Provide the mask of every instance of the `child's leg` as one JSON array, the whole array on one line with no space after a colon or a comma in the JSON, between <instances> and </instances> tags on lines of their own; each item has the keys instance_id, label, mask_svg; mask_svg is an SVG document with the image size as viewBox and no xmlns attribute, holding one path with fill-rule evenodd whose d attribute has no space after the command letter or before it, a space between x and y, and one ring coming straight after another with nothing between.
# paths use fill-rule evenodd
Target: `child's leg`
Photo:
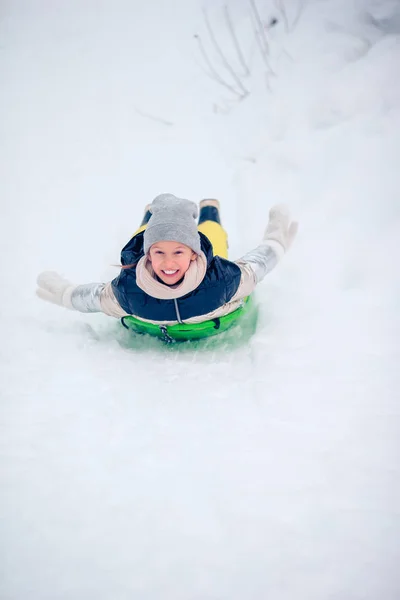
<instances>
[{"instance_id":1,"label":"child's leg","mask_svg":"<svg viewBox=\"0 0 400 600\"><path fill-rule=\"evenodd\" d=\"M146 229L148 221L149 221L151 216L151 211L150 213L149 208L150 204L145 207L145 212L140 226L135 232L132 237L134 237Z\"/></svg>"},{"instance_id":2,"label":"child's leg","mask_svg":"<svg viewBox=\"0 0 400 600\"><path fill-rule=\"evenodd\" d=\"M213 247L214 255L217 255L223 258L228 258L228 241L227 234L221 225L219 211L219 202L216 200L202 200L200 203L200 209L198 226L198 230L205 235L210 241Z\"/></svg>"}]
</instances>

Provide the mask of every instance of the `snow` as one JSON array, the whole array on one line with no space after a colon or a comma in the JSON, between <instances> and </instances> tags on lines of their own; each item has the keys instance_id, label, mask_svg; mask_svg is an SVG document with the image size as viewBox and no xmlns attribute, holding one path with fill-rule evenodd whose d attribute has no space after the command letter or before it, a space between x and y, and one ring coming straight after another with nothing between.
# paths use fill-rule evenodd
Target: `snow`
<instances>
[{"instance_id":1,"label":"snow","mask_svg":"<svg viewBox=\"0 0 400 600\"><path fill-rule=\"evenodd\" d=\"M224 2L173 1L29 2L4 2L0 11L1 141L0 303L1 359L1 599L10 600L74 599L272 600L396 600L400 596L399 349L400 123L400 5L391 0L257 2L269 43L268 68L262 60L254 36L249 5L233 0L227 4L252 75L243 81L250 93L242 102L208 76L193 35L199 33L218 70L223 71L205 33L203 6L232 64L238 65L223 17ZM255 335L241 342L230 335L205 347L165 348L155 340L129 339L117 322L102 315L81 315L39 301L34 294L37 273L54 268L76 283L110 280L118 272L119 252L139 223L144 205L162 191L193 199L217 196L221 201L223 222L230 235L230 257L236 258L259 243L273 203L286 201L301 227L292 249L256 292L260 320Z\"/></svg>"}]
</instances>

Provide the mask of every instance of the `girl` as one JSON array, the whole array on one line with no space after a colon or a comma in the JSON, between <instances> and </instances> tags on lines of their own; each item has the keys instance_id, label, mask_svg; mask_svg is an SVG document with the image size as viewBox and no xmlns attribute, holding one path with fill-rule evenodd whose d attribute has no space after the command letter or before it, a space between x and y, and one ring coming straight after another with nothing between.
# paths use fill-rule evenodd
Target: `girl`
<instances>
[{"instance_id":1,"label":"girl","mask_svg":"<svg viewBox=\"0 0 400 600\"><path fill-rule=\"evenodd\" d=\"M37 295L44 300L85 313L101 312L117 318L132 315L141 320L161 325L173 325L177 323L197 323L214 319L230 313L238 308L255 287L275 266L291 244L297 232L297 222L290 223L289 211L282 205L275 206L270 210L268 223L261 245L234 262L227 260L227 235L221 225L218 200L204 200L200 202L199 220L197 224L198 209L194 202L176 197L170 194L163 194L156 197L146 210L141 226L121 252L122 270L112 282L74 285L56 273L47 271L39 274Z\"/></svg>"}]
</instances>

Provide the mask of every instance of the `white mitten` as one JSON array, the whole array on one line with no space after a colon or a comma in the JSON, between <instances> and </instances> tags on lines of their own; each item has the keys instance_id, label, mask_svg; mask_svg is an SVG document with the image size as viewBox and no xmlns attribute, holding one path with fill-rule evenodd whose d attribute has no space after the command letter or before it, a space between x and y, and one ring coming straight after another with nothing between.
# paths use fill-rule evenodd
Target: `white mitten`
<instances>
[{"instance_id":1,"label":"white mitten","mask_svg":"<svg viewBox=\"0 0 400 600\"><path fill-rule=\"evenodd\" d=\"M74 310L74 308L71 302L71 296L76 286L64 278L54 271L47 271L40 273L37 279L38 286L36 293L38 297L46 301Z\"/></svg>"},{"instance_id":2,"label":"white mitten","mask_svg":"<svg viewBox=\"0 0 400 600\"><path fill-rule=\"evenodd\" d=\"M274 206L270 209L269 216L269 221L262 240L269 245L279 253L279 255L283 255L288 250L296 235L298 230L298 223L294 221L290 222L290 215L288 207L282 203Z\"/></svg>"}]
</instances>

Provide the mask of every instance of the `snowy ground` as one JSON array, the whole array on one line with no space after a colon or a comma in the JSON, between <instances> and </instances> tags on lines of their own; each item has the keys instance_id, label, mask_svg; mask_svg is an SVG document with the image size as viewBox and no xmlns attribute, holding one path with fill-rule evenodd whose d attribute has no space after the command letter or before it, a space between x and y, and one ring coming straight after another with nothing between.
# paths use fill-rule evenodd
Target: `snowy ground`
<instances>
[{"instance_id":1,"label":"snowy ground","mask_svg":"<svg viewBox=\"0 0 400 600\"><path fill-rule=\"evenodd\" d=\"M349 0L257 2L269 48L263 63L249 19L250 4L232 0L227 4L251 74L240 79L250 94L239 103L228 89L210 79L193 34L198 32L220 74L230 77L212 53L199 1L75 0L64 2L17 0L0 6L0 49L1 295L0 299L2 466L0 599L5 600L261 600L397 600L400 596L399 374L400 298L399 252L400 220L400 7L398 1ZM260 241L271 204L285 200L300 223L300 233L291 251L258 290L259 322L256 334L242 345L230 337L205 349L166 349L154 340L127 342L117 322L102 315L83 316L42 303L34 296L36 274L47 268L56 269L77 283L112 279L118 271L119 251L136 227L145 204L162 191L196 199L219 197L234 259ZM219 41L237 72L241 69L224 21L223 1L203 2Z\"/></svg>"}]
</instances>

